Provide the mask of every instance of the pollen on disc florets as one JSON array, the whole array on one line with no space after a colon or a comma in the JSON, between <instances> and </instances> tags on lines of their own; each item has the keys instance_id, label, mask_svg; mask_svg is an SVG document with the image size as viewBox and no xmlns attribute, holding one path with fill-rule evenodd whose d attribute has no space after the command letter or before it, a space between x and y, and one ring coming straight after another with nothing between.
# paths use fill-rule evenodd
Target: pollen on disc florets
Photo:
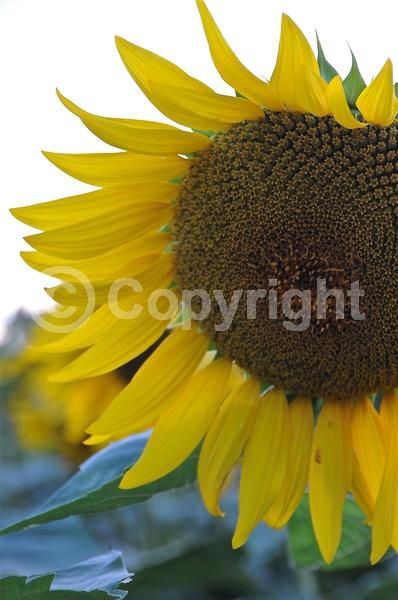
<instances>
[{"instance_id":1,"label":"pollen on disc florets","mask_svg":"<svg viewBox=\"0 0 398 600\"><path fill-rule=\"evenodd\" d=\"M215 331L222 318L216 301L202 324L220 351L259 378L293 391L318 396L352 396L398 386L398 125L394 124L386 128L374 126L353 130L343 128L331 117L319 118L305 114L267 112L263 119L238 123L226 132L219 134L210 148L196 158L184 182L178 202L175 227L177 276L181 289L204 289L212 296L214 290L223 290L227 303L235 290L267 289L270 279L277 281L275 289L282 294L292 288L315 291L317 279L325 279L328 287L343 290L345 300L342 308L330 301L323 319L318 319L312 300L308 327L303 331L287 330L279 298L275 318L270 318L268 298L257 302L257 319L248 320L246 302L240 302L231 325L226 331ZM360 299L361 320L352 318L346 292L356 280L364 294ZM198 297L193 304L196 311L202 307Z\"/></svg>"}]
</instances>

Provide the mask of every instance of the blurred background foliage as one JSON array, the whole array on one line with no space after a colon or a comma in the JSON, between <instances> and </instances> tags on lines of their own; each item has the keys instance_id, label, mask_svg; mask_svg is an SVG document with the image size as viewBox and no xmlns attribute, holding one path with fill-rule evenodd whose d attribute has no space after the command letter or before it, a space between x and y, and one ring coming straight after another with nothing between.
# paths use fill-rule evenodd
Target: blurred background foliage
<instances>
[{"instance_id":1,"label":"blurred background foliage","mask_svg":"<svg viewBox=\"0 0 398 600\"><path fill-rule=\"evenodd\" d=\"M348 498L346 505L344 537L335 563L328 567L323 564L315 543L305 498L287 530L275 531L260 524L244 548L233 552L230 542L236 516L236 495L233 488L225 501L226 516L223 520L210 517L203 507L195 483L195 455L173 474L137 490L119 491L117 484L124 469L142 450L146 436L136 436L112 445L89 457L96 449L83 446L84 428L106 404L117 389L139 367L140 359L125 372L112 374L112 380L100 382L90 381L68 386L49 386L43 380L51 365L27 347L32 324L30 316L19 312L11 322L1 348L2 370L1 399L1 525L16 523L0 540L2 554L0 591L5 600L24 599L57 600L123 598L150 600L214 600L218 599L327 600L398 600L398 559L391 555L373 569L369 565L369 531L360 512ZM78 463L88 458L88 462L78 471Z\"/></svg>"}]
</instances>

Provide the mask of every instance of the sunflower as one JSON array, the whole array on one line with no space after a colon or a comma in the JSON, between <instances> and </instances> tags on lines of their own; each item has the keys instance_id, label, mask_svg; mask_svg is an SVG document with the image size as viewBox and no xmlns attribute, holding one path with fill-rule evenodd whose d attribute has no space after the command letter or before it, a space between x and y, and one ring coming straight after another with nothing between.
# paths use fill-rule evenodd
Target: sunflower
<instances>
[{"instance_id":1,"label":"sunflower","mask_svg":"<svg viewBox=\"0 0 398 600\"><path fill-rule=\"evenodd\" d=\"M111 402L123 389L125 385L155 348L151 347L144 353L117 370L87 379L75 381L65 384L55 383L47 380L50 375L63 367L76 357L76 352L64 354L44 353L40 347L59 337L34 324L24 335L25 339L22 347L4 360L2 374L5 382L11 382L11 391L8 404L11 419L14 425L20 446L29 451L60 453L72 461L79 462L87 457L88 448L82 444L86 437L86 428L101 415ZM92 446L91 451L97 451L102 444ZM44 320L48 315L40 315Z\"/></svg>"},{"instance_id":2,"label":"sunflower","mask_svg":"<svg viewBox=\"0 0 398 600\"><path fill-rule=\"evenodd\" d=\"M101 375L122 365L154 343L168 329L170 333L98 420L88 428L91 443L102 443L154 428L141 457L123 476L121 488L132 488L160 478L177 467L201 443L198 471L199 487L206 507L213 515L223 515L219 502L233 468L240 464L239 511L232 547L241 547L261 520L278 529L287 523L308 487L313 528L325 562L332 562L341 538L343 503L351 492L372 528L372 563L378 562L390 545L398 549L398 298L398 192L398 146L397 101L390 59L367 87L354 62L351 74L344 82L319 51L318 61L299 27L283 14L277 62L269 82L259 79L242 64L227 43L202 0L196 0L214 64L235 95L221 95L160 56L117 37L116 44L126 68L146 96L166 116L191 131L160 123L92 115L59 94L61 101L99 138L123 151L114 154L44 154L64 172L100 190L12 211L18 219L44 231L26 238L36 252L23 253L27 263L40 271L64 263L82 271L95 287L96 310L81 326L44 349L55 352L79 351L78 357L50 378L57 383ZM153 318L146 302L155 291L167 289L182 299L184 290L223 291L226 305L234 301L234 290L259 290L268 281L276 298L271 319L269 299L259 298L256 318L249 318L240 303L229 326L222 327L222 305L212 302L207 315L199 321L200 297L193 298L191 306L192 328L186 327L187 314L160 295L156 305L163 318ZM288 329L279 297L296 289L311 291L308 326L302 331ZM136 302L145 308L133 319L120 319L111 309L109 290L114 278L137 277L143 288L136 293L128 287L120 291L119 302L126 311ZM325 314L318 319L312 300L318 279L345 293L342 306L328 300ZM60 285L49 291L57 303L79 307L86 301L84 290L77 285L74 295ZM353 319L347 298L355 280L361 287L360 309L365 318ZM294 318L304 301L291 298Z\"/></svg>"},{"instance_id":3,"label":"sunflower","mask_svg":"<svg viewBox=\"0 0 398 600\"><path fill-rule=\"evenodd\" d=\"M80 461L88 455L83 445L86 429L91 422L98 417L123 388L125 384L123 376L116 371L92 378L63 385L47 381L47 377L56 370L61 368L75 357L76 353L63 355L47 354L39 350L39 346L49 339L48 333L33 325L27 336L26 345L4 361L4 381L13 382L8 405L11 419L14 425L20 446L28 451L49 452L57 452L74 461Z\"/></svg>"}]
</instances>

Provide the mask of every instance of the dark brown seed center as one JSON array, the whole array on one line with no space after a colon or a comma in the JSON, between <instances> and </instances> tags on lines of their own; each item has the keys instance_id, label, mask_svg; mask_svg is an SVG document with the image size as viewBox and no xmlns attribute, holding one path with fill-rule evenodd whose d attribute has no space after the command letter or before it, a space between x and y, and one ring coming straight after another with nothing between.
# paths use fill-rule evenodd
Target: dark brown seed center
<instances>
[{"instance_id":1,"label":"dark brown seed center","mask_svg":"<svg viewBox=\"0 0 398 600\"><path fill-rule=\"evenodd\" d=\"M263 120L240 122L226 132L218 135L210 149L197 157L184 182L178 203L175 228L177 277L182 289L205 289L213 300L213 290L222 290L228 305L235 290L242 290L243 294L230 327L224 331L215 330L223 319L218 303L212 300L212 309L203 326L220 351L259 378L292 391L317 396L354 396L398 386L398 126L394 124L387 128L372 126L359 130L348 130L337 124L333 118L289 113L266 113ZM288 329L289 314L282 301L289 292L290 323L299 324L294 318L303 307L307 309L308 327L301 331ZM267 289L267 295L257 301L256 319L247 317L246 291ZM342 294L339 300L332 293L324 298L324 312L318 313L319 281L325 281L326 290L339 290ZM361 321L353 317L353 302L349 293L355 281L363 294L358 301L359 315L366 315ZM192 305L198 312L202 305L198 297ZM295 296L293 290L307 293Z\"/></svg>"}]
</instances>

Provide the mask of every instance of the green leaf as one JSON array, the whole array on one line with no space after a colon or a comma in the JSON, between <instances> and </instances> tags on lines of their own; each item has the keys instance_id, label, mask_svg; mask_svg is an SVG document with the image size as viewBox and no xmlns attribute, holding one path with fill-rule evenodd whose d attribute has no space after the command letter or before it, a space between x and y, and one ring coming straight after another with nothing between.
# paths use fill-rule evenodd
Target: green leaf
<instances>
[{"instance_id":1,"label":"green leaf","mask_svg":"<svg viewBox=\"0 0 398 600\"><path fill-rule=\"evenodd\" d=\"M354 54L350 48L352 60L352 65L350 71L348 75L343 82L343 85L347 101L350 107L355 108L356 106L356 101L360 94L366 86L366 84L361 74Z\"/></svg>"},{"instance_id":2,"label":"green leaf","mask_svg":"<svg viewBox=\"0 0 398 600\"><path fill-rule=\"evenodd\" d=\"M174 177L169 180L168 179L169 183L176 184L181 184L183 180L183 177L181 176L177 176L175 177Z\"/></svg>"},{"instance_id":3,"label":"green leaf","mask_svg":"<svg viewBox=\"0 0 398 600\"><path fill-rule=\"evenodd\" d=\"M197 589L203 590L203 598L212 597L211 590L223 590L225 597L241 597L248 598L247 592L254 592L255 586L249 566L244 564L244 550L236 551L232 550L229 539L222 536L222 538L209 540L176 555L167 556L163 561L150 565L136 573L132 582L128 587L133 598L135 593L138 598L148 598L147 593L152 595L149 597L162 598L162 592L172 584L174 590L183 590L181 596L176 594L177 597L188 598L189 594L188 590Z\"/></svg>"},{"instance_id":4,"label":"green leaf","mask_svg":"<svg viewBox=\"0 0 398 600\"><path fill-rule=\"evenodd\" d=\"M329 565L325 564L322 558L313 532L309 508L308 496L306 495L291 520L288 528L289 546L290 552L294 565L298 568L330 570L348 569L356 567L369 566L369 562L371 543L371 531L364 523L364 516L353 500L347 499L344 507L342 540L333 563Z\"/></svg>"},{"instance_id":5,"label":"green leaf","mask_svg":"<svg viewBox=\"0 0 398 600\"><path fill-rule=\"evenodd\" d=\"M335 68L328 62L326 58L317 32L316 33L318 54L317 59L321 75L328 83L338 74Z\"/></svg>"},{"instance_id":6,"label":"green leaf","mask_svg":"<svg viewBox=\"0 0 398 600\"><path fill-rule=\"evenodd\" d=\"M108 600L112 598L124 599L128 592L118 589L120 583L130 581L130 576L125 567L120 552L111 551L51 574L30 577L12 576L0 580L0 596L5 599L20 600L86 600Z\"/></svg>"},{"instance_id":7,"label":"green leaf","mask_svg":"<svg viewBox=\"0 0 398 600\"><path fill-rule=\"evenodd\" d=\"M121 582L125 582L130 579L130 575L126 569L120 552L113 550L105 554L91 558L74 566L62 570L56 573L51 586L53 590L62 590L64 589L89 592L96 590L105 590L111 597L124 598L126 593L116 589Z\"/></svg>"},{"instance_id":8,"label":"green leaf","mask_svg":"<svg viewBox=\"0 0 398 600\"><path fill-rule=\"evenodd\" d=\"M394 84L395 91L395 95L398 96L398 82Z\"/></svg>"},{"instance_id":9,"label":"green leaf","mask_svg":"<svg viewBox=\"0 0 398 600\"><path fill-rule=\"evenodd\" d=\"M213 138L215 137L217 132L216 132L213 130L204 130L194 129L193 127L192 131L207 136L205 137Z\"/></svg>"},{"instance_id":10,"label":"green leaf","mask_svg":"<svg viewBox=\"0 0 398 600\"><path fill-rule=\"evenodd\" d=\"M363 595L361 595L361 600L396 600L398 597L398 580L397 576L391 576L389 577L384 577L382 582L378 586L373 589L369 590L368 589L363 591Z\"/></svg>"},{"instance_id":11,"label":"green leaf","mask_svg":"<svg viewBox=\"0 0 398 600\"><path fill-rule=\"evenodd\" d=\"M36 525L65 518L69 516L102 512L145 501L158 493L182 487L191 483L196 479L197 454L193 453L178 469L166 476L152 483L130 490L120 490L118 485L125 470L135 463L142 452L148 436L142 435L127 438L112 444L95 454L79 467L79 471L58 490L48 500L41 508L25 518L3 529L0 534L5 534L20 530L30 525Z\"/></svg>"},{"instance_id":12,"label":"green leaf","mask_svg":"<svg viewBox=\"0 0 398 600\"><path fill-rule=\"evenodd\" d=\"M7 549L0 563L0 577L11 576L28 576L32 574L39 575L57 571L69 566L72 558L73 563L79 563L108 550L105 544L101 544L92 538L85 528L80 518L74 517L42 525L6 535L1 542Z\"/></svg>"}]
</instances>

